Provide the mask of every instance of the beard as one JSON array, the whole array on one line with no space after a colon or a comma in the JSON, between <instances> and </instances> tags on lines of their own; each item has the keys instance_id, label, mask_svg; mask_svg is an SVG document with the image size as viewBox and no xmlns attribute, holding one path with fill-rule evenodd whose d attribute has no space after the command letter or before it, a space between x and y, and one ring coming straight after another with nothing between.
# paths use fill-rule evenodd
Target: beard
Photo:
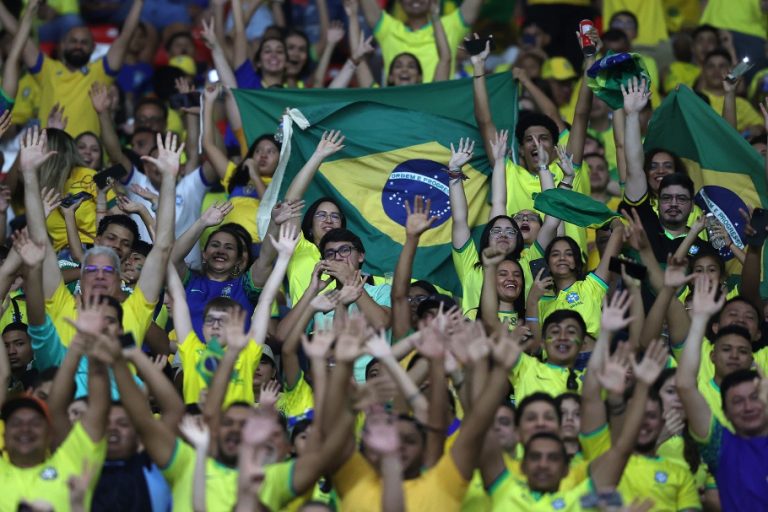
<instances>
[{"instance_id":1,"label":"beard","mask_svg":"<svg viewBox=\"0 0 768 512\"><path fill-rule=\"evenodd\" d=\"M81 68L88 64L90 58L89 54L81 50L72 50L64 52L63 57L64 57L64 61L73 67L77 68Z\"/></svg>"}]
</instances>

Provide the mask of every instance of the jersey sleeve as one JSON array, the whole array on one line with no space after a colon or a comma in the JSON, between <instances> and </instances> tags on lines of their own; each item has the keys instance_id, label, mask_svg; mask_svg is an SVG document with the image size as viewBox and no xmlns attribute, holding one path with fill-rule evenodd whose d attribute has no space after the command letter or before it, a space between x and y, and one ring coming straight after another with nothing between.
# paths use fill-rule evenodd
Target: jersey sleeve
<instances>
[{"instance_id":1,"label":"jersey sleeve","mask_svg":"<svg viewBox=\"0 0 768 512\"><path fill-rule=\"evenodd\" d=\"M713 413L712 415L711 422L707 438L698 438L692 431L691 434L695 441L699 444L701 458L707 465L712 474L717 474L719 463L723 432L724 428Z\"/></svg>"},{"instance_id":2,"label":"jersey sleeve","mask_svg":"<svg viewBox=\"0 0 768 512\"><path fill-rule=\"evenodd\" d=\"M611 448L610 430L607 423L592 432L584 434L579 433L579 438L583 454L586 460L591 462L606 452Z\"/></svg>"},{"instance_id":3,"label":"jersey sleeve","mask_svg":"<svg viewBox=\"0 0 768 512\"><path fill-rule=\"evenodd\" d=\"M296 459L269 465L265 468L265 474L263 483L259 491L259 500L262 505L266 506L268 510L275 512L282 510L296 495L293 486L293 475Z\"/></svg>"},{"instance_id":4,"label":"jersey sleeve","mask_svg":"<svg viewBox=\"0 0 768 512\"><path fill-rule=\"evenodd\" d=\"M124 317L123 322L124 330L133 334L136 344L140 347L153 319L154 311L157 301L151 302L147 299L140 287L136 286L133 293L123 303Z\"/></svg>"},{"instance_id":5,"label":"jersey sleeve","mask_svg":"<svg viewBox=\"0 0 768 512\"><path fill-rule=\"evenodd\" d=\"M682 471L683 477L677 496L677 505L676 510L680 511L685 510L700 510L702 506L699 494L694 477L689 471Z\"/></svg>"},{"instance_id":6,"label":"jersey sleeve","mask_svg":"<svg viewBox=\"0 0 768 512\"><path fill-rule=\"evenodd\" d=\"M172 487L184 478L189 476L189 472L194 471L195 455L195 450L190 446L177 437L175 443L174 449L171 458L166 466L160 468L163 475L168 482L169 486Z\"/></svg>"}]
</instances>

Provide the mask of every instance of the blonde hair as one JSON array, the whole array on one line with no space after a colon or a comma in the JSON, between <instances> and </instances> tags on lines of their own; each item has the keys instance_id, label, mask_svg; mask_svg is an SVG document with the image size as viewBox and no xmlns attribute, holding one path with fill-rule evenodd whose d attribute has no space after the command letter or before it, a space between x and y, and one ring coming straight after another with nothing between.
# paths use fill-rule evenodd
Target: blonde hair
<instances>
[{"instance_id":1,"label":"blonde hair","mask_svg":"<svg viewBox=\"0 0 768 512\"><path fill-rule=\"evenodd\" d=\"M71 136L62 130L50 128L46 129L48 150L55 151L57 153L40 166L39 175L40 186L55 190L60 193L64 194L64 186L74 167L80 166L84 165L77 150L74 140Z\"/></svg>"}]
</instances>

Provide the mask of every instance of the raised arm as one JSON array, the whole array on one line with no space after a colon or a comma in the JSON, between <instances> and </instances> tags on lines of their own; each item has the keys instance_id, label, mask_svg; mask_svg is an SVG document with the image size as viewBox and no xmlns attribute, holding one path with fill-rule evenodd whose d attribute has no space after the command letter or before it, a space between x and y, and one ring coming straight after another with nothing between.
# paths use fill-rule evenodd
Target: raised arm
<instances>
[{"instance_id":1,"label":"raised arm","mask_svg":"<svg viewBox=\"0 0 768 512\"><path fill-rule=\"evenodd\" d=\"M522 343L523 337L527 335L529 331L526 327L519 327L511 333L501 333L491 352L494 364L483 391L477 398L472 409L472 414L465 418L456 440L450 450L451 455L461 476L466 480L470 480L474 469L478 466L481 446L486 432L490 426L497 408L508 388L508 376L511 369L515 364L525 347Z\"/></svg>"},{"instance_id":2,"label":"raised arm","mask_svg":"<svg viewBox=\"0 0 768 512\"><path fill-rule=\"evenodd\" d=\"M24 184L24 202L29 234L33 241L39 244L45 244L47 249L46 258L44 262L44 279L43 283L45 297L50 298L57 288L62 279L55 253L49 239L37 173L38 168L56 152L47 150L47 137L45 131L40 131L36 126L24 133L20 155L20 167Z\"/></svg>"},{"instance_id":3,"label":"raised arm","mask_svg":"<svg viewBox=\"0 0 768 512\"><path fill-rule=\"evenodd\" d=\"M448 425L446 423L448 407L448 392L445 367L446 361L446 345L448 340L446 334L440 327L444 327L440 319L436 323L422 329L423 334L416 345L420 354L429 360L429 402L427 408L427 436L424 460L424 467L432 467L437 463L444 453ZM408 395L409 403L416 402ZM439 316L443 315L442 311Z\"/></svg>"},{"instance_id":4,"label":"raised arm","mask_svg":"<svg viewBox=\"0 0 768 512\"><path fill-rule=\"evenodd\" d=\"M231 11L233 16L234 26L234 33L233 37L234 41L233 54L233 65L236 69L248 59L248 46L245 31L245 21L244 21L242 4L241 0L232 0L231 7Z\"/></svg>"},{"instance_id":5,"label":"raised arm","mask_svg":"<svg viewBox=\"0 0 768 512\"><path fill-rule=\"evenodd\" d=\"M52 446L58 447L66 438L72 427L67 413L67 409L75 392L75 376L81 357L85 356L85 341L82 335L76 334L71 341L67 351L55 375L47 402L51 416L53 432ZM81 322L88 319L81 318Z\"/></svg>"},{"instance_id":6,"label":"raised arm","mask_svg":"<svg viewBox=\"0 0 768 512\"><path fill-rule=\"evenodd\" d=\"M592 103L593 94L587 83L587 70L594 64L597 52L602 48L602 42L599 37L596 29L593 28L587 35L596 49L596 53L590 56L585 56L584 61L584 69L580 88L574 113L574 117L571 127L567 147L568 153L572 155L573 162L581 165L583 157L584 146ZM581 46L582 40L579 36L578 41Z\"/></svg>"},{"instance_id":7,"label":"raised arm","mask_svg":"<svg viewBox=\"0 0 768 512\"><path fill-rule=\"evenodd\" d=\"M162 412L161 421L171 429L176 429L185 412L184 404L174 386L162 371L164 365L157 365L145 355L139 347L124 351L125 359L135 366L141 379L147 386L151 394ZM160 363L167 363L167 357L159 356ZM174 303L174 311L178 303Z\"/></svg>"},{"instance_id":8,"label":"raised arm","mask_svg":"<svg viewBox=\"0 0 768 512\"><path fill-rule=\"evenodd\" d=\"M541 112L554 121L558 128L559 132L563 132L567 127L566 123L564 122L554 101L531 79L524 68L514 67L512 70L513 77L518 80L520 84L530 95L535 104Z\"/></svg>"},{"instance_id":9,"label":"raised arm","mask_svg":"<svg viewBox=\"0 0 768 512\"><path fill-rule=\"evenodd\" d=\"M101 139L108 156L113 163L122 165L128 173L123 179L127 181L133 166L131 160L123 153L118 136L115 130L114 123L110 113L111 101L108 92L108 87L100 83L96 82L92 86L89 92L91 102L98 116L101 133Z\"/></svg>"},{"instance_id":10,"label":"raised arm","mask_svg":"<svg viewBox=\"0 0 768 512\"><path fill-rule=\"evenodd\" d=\"M221 84L228 88L236 88L237 84L235 75L225 53L225 51L220 42L217 36L217 32L212 21L202 20L202 30L201 35L206 45L211 51L214 67L218 73Z\"/></svg>"},{"instance_id":11,"label":"raised arm","mask_svg":"<svg viewBox=\"0 0 768 512\"><path fill-rule=\"evenodd\" d=\"M493 153L493 168L491 182L491 212L489 215L489 219L506 214L507 193L506 176L506 157L508 150L508 130L502 130L496 133L490 143Z\"/></svg>"},{"instance_id":12,"label":"raised arm","mask_svg":"<svg viewBox=\"0 0 768 512\"><path fill-rule=\"evenodd\" d=\"M3 92L10 98L15 98L18 89L19 73L19 61L25 47L28 43L30 30L39 5L38 0L34 0L29 2L21 19L18 30L15 34L6 60L3 68L2 85Z\"/></svg>"},{"instance_id":13,"label":"raised arm","mask_svg":"<svg viewBox=\"0 0 768 512\"><path fill-rule=\"evenodd\" d=\"M364 17L368 26L372 28L377 25L382 15L382 10L377 0L360 0L361 2Z\"/></svg>"},{"instance_id":14,"label":"raised arm","mask_svg":"<svg viewBox=\"0 0 768 512\"><path fill-rule=\"evenodd\" d=\"M484 51L477 55L471 56L471 61L473 65L473 83L474 113L476 122L482 136L487 155L492 158L491 165L495 164L495 160L491 143L497 131L493 121L490 106L485 77L486 73L485 67L487 58L490 53L490 42L488 42Z\"/></svg>"},{"instance_id":15,"label":"raised arm","mask_svg":"<svg viewBox=\"0 0 768 512\"><path fill-rule=\"evenodd\" d=\"M207 471L206 464L211 437L208 427L203 423L199 423L194 417L188 416L183 419L179 425L179 429L184 436L195 448L196 455L195 459L193 483L193 512L207 512L206 500L207 480L206 475Z\"/></svg>"},{"instance_id":16,"label":"raised arm","mask_svg":"<svg viewBox=\"0 0 768 512\"><path fill-rule=\"evenodd\" d=\"M148 255L137 284L149 302L157 301L164 282L164 275L170 256L175 237L175 230L176 180L180 166L180 155L183 151L184 144L178 145L177 136L169 131L163 143L161 135L157 135L158 158L147 156L141 158L154 164L162 174L156 228L156 236L152 249Z\"/></svg>"},{"instance_id":17,"label":"raised arm","mask_svg":"<svg viewBox=\"0 0 768 512\"><path fill-rule=\"evenodd\" d=\"M294 201L302 199L308 187L324 159L336 153L345 147L343 144L345 138L340 131L331 131L324 133L315 151L293 180L287 190L285 196L285 201Z\"/></svg>"},{"instance_id":18,"label":"raised arm","mask_svg":"<svg viewBox=\"0 0 768 512\"><path fill-rule=\"evenodd\" d=\"M134 0L123 25L119 35L115 41L111 44L106 56L110 69L116 72L121 68L131 39L140 21L140 15L144 4L144 0Z\"/></svg>"},{"instance_id":19,"label":"raised arm","mask_svg":"<svg viewBox=\"0 0 768 512\"><path fill-rule=\"evenodd\" d=\"M34 67L40 54L39 48L34 42L33 38L25 37L23 39L24 43L22 56L26 67L30 68ZM5 2L0 2L0 24L12 34L16 34L19 30L19 22L7 9Z\"/></svg>"},{"instance_id":20,"label":"raised arm","mask_svg":"<svg viewBox=\"0 0 768 512\"><path fill-rule=\"evenodd\" d=\"M410 204L406 199L405 206L407 215L406 226L406 240L404 244L395 269L391 294L393 340L397 341L408 333L415 326L411 326L411 309L409 301L409 294L413 263L421 235L429 229L438 216L431 215L431 202L428 198L425 203L423 196L415 196L412 210Z\"/></svg>"},{"instance_id":21,"label":"raised arm","mask_svg":"<svg viewBox=\"0 0 768 512\"><path fill-rule=\"evenodd\" d=\"M452 56L444 26L443 26L440 15L440 0L431 0L430 11L430 17L434 30L434 36L437 49L438 61L433 77L433 82L443 81L450 79L450 73ZM470 3L474 0L468 0L463 3ZM462 4L462 12L464 6Z\"/></svg>"},{"instance_id":22,"label":"raised arm","mask_svg":"<svg viewBox=\"0 0 768 512\"><path fill-rule=\"evenodd\" d=\"M623 244L624 232L624 224L616 217L611 223L611 234L608 241L597 268L594 272L597 276L605 282L608 282L610 273L609 269L610 259L617 256L621 250Z\"/></svg>"},{"instance_id":23,"label":"raised arm","mask_svg":"<svg viewBox=\"0 0 768 512\"><path fill-rule=\"evenodd\" d=\"M194 224L183 233L176 241L171 252L170 260L181 277L184 273L186 269L184 259L198 241L205 229L219 225L227 215L233 210L233 206L230 202L219 203L217 202L207 208Z\"/></svg>"},{"instance_id":24,"label":"raised arm","mask_svg":"<svg viewBox=\"0 0 768 512\"><path fill-rule=\"evenodd\" d=\"M627 410L626 419L619 435L609 450L590 464L589 473L597 489L615 488L622 476L627 463L634 450L644 415L649 390L665 367L668 354L668 350L661 341L657 340L649 347L640 363L636 363L632 357L632 366L636 381L634 391Z\"/></svg>"},{"instance_id":25,"label":"raised arm","mask_svg":"<svg viewBox=\"0 0 768 512\"><path fill-rule=\"evenodd\" d=\"M204 92L204 105L202 114L203 118L203 129L202 146L206 156L219 178L223 179L226 174L227 168L229 164L229 160L223 150L216 144L215 137L215 129L214 116L215 102L220 93L221 87L207 87Z\"/></svg>"},{"instance_id":26,"label":"raised arm","mask_svg":"<svg viewBox=\"0 0 768 512\"><path fill-rule=\"evenodd\" d=\"M725 93L723 105L722 117L726 120L727 123L737 130L737 117L736 94L737 89L741 80L741 76L735 83L732 83L725 78L722 81L723 88Z\"/></svg>"},{"instance_id":27,"label":"raised arm","mask_svg":"<svg viewBox=\"0 0 768 512\"><path fill-rule=\"evenodd\" d=\"M711 284L706 276L700 276L695 281L691 315L691 324L676 374L676 387L688 420L688 428L693 435L701 439L707 438L711 424L712 412L708 404L699 390L697 378L701 359L701 347L709 319L721 309L725 301L724 294L716 302L715 298L718 288L717 283Z\"/></svg>"},{"instance_id":28,"label":"raised arm","mask_svg":"<svg viewBox=\"0 0 768 512\"><path fill-rule=\"evenodd\" d=\"M471 237L468 215L468 204L463 185L463 178L462 167L471 160L474 148L474 140L461 138L457 150L451 143L451 157L448 164L449 182L449 196L452 220L452 242L454 249L461 249Z\"/></svg>"},{"instance_id":29,"label":"raised arm","mask_svg":"<svg viewBox=\"0 0 768 512\"><path fill-rule=\"evenodd\" d=\"M765 232L761 236L753 239L753 244L749 244L744 248L746 249L745 258L742 269L742 275L740 287L740 294L748 299L756 306L758 311L762 312L762 306L763 302L760 293L760 289L762 266L762 253L765 242ZM749 236L757 234L750 225L751 217L747 212L742 212L746 219L745 230L745 235Z\"/></svg>"},{"instance_id":30,"label":"raised arm","mask_svg":"<svg viewBox=\"0 0 768 512\"><path fill-rule=\"evenodd\" d=\"M323 47L322 53L314 73L313 84L315 88L320 88L324 87L325 79L330 62L336 47L344 38L345 32L343 23L335 19L327 29L327 34L324 34L326 41ZM325 3L325 0L320 0L317 4Z\"/></svg>"},{"instance_id":31,"label":"raised arm","mask_svg":"<svg viewBox=\"0 0 768 512\"><path fill-rule=\"evenodd\" d=\"M498 295L496 285L498 265L505 259L506 255L501 251L492 247L488 247L482 251L481 257L483 269L483 280L481 292L480 308L483 324L488 332L497 332L501 325L498 315L499 307Z\"/></svg>"},{"instance_id":32,"label":"raised arm","mask_svg":"<svg viewBox=\"0 0 768 512\"><path fill-rule=\"evenodd\" d=\"M370 450L380 458L380 469L382 493L382 499L381 508L382 512L400 512L406 510L403 484L402 463L400 455L400 439L394 419L389 414L371 414L367 416L366 426L363 433L366 449Z\"/></svg>"},{"instance_id":33,"label":"raised arm","mask_svg":"<svg viewBox=\"0 0 768 512\"><path fill-rule=\"evenodd\" d=\"M644 155L641 136L640 113L646 105L650 97L650 92L644 79L639 84L636 77L625 86L621 86L624 97L624 109L626 117L625 130L625 151L627 167L627 178L625 186L625 197L630 201L634 202L638 201L647 193L648 187L645 173L643 168L644 160Z\"/></svg>"},{"instance_id":34,"label":"raised arm","mask_svg":"<svg viewBox=\"0 0 768 512\"><path fill-rule=\"evenodd\" d=\"M483 0L466 0L462 2L460 10L462 17L468 26L473 25L478 18L481 9L483 5Z\"/></svg>"}]
</instances>

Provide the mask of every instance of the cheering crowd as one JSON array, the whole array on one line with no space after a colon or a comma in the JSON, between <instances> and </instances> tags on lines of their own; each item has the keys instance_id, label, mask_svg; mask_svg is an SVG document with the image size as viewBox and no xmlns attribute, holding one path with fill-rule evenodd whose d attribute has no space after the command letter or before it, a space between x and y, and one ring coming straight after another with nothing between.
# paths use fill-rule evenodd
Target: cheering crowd
<instances>
[{"instance_id":1,"label":"cheering crowd","mask_svg":"<svg viewBox=\"0 0 768 512\"><path fill-rule=\"evenodd\" d=\"M768 197L740 211L739 236L699 201L689 157L643 146L654 110L678 87L688 87L749 144L718 149L764 158L768 147L768 2L755 0L209 0L5 0L0 7L0 144L3 168L0 190L0 381L0 511L582 511L768 511L768 352L762 252L768 233ZM430 197L405 193L404 244L391 243L397 263L386 276L368 273L365 236L348 228L345 206L332 197L306 200L322 166L345 148L345 133L330 128L278 197L265 230L259 230L258 212L280 165L291 156L277 132L279 118L254 138L233 89L391 88L462 79L473 92L478 141L457 133L443 167L450 204L450 251L459 289L449 290L416 274L417 252L439 220ZM535 196L550 191L605 207L612 214L594 227L535 208ZM587 76L590 67L629 52L642 71L620 81L612 108ZM474 223L465 189L469 162L480 154L489 162L487 219ZM489 74L511 73L520 92L516 103L490 100ZM514 132L496 128L494 111L520 108Z\"/></svg>"}]
</instances>

